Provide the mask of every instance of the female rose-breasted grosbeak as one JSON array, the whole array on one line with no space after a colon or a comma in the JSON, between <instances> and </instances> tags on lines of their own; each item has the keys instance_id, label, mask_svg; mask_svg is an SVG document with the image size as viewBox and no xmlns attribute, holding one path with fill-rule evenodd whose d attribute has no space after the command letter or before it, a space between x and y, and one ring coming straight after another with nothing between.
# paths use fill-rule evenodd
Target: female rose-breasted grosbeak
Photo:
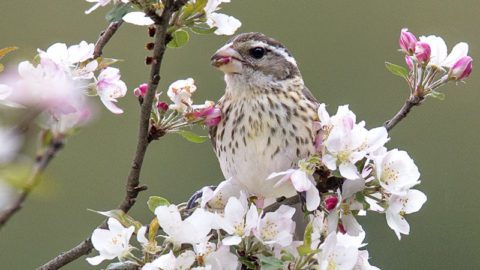
<instances>
[{"instance_id":1,"label":"female rose-breasted grosbeak","mask_svg":"<svg viewBox=\"0 0 480 270\"><path fill-rule=\"evenodd\" d=\"M210 136L224 176L238 182L251 194L264 198L275 198L295 195L295 191L287 184L276 185L278 180L266 180L271 173L284 171L295 166L300 159L308 157L315 151L314 142L314 121L318 121L317 111L318 103L305 85L295 60L281 43L260 33L245 33L236 36L229 41L212 56L212 64L225 73L226 90L224 96L217 102L222 112L222 119L218 125L210 130Z\"/></svg>"}]
</instances>

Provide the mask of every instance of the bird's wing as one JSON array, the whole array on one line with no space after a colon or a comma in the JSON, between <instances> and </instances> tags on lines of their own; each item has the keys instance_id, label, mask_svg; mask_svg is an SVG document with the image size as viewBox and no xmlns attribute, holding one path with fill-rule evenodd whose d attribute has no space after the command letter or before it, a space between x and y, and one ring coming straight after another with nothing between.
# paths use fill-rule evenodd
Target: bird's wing
<instances>
[{"instance_id":1,"label":"bird's wing","mask_svg":"<svg viewBox=\"0 0 480 270\"><path fill-rule=\"evenodd\" d=\"M309 89L305 86L302 90L303 95L309 100L314 103L316 104L320 103L318 101L313 95Z\"/></svg>"}]
</instances>

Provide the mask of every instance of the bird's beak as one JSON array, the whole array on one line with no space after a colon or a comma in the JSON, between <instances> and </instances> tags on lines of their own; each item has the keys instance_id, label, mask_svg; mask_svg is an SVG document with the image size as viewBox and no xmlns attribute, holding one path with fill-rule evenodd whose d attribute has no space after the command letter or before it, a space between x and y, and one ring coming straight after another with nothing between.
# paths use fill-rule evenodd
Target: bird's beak
<instances>
[{"instance_id":1,"label":"bird's beak","mask_svg":"<svg viewBox=\"0 0 480 270\"><path fill-rule=\"evenodd\" d=\"M231 47L231 44L228 44L218 50L211 58L211 63L212 65L226 73L240 73L242 69L243 58L241 56L236 50Z\"/></svg>"}]
</instances>

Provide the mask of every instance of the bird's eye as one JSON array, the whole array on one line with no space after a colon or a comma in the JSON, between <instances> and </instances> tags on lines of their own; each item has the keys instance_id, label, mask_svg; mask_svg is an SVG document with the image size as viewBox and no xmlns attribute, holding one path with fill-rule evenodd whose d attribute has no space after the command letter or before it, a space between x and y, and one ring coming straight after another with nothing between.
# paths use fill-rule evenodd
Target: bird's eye
<instances>
[{"instance_id":1,"label":"bird's eye","mask_svg":"<svg viewBox=\"0 0 480 270\"><path fill-rule=\"evenodd\" d=\"M251 49L250 49L249 53L252 57L256 59L260 59L265 55L266 51L264 48L260 47L255 47Z\"/></svg>"}]
</instances>

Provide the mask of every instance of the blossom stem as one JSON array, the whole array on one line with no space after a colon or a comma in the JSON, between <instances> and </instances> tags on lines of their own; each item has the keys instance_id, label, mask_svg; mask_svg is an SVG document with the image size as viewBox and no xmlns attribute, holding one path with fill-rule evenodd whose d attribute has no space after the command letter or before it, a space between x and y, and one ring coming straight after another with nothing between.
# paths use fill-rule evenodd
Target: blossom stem
<instances>
[{"instance_id":1,"label":"blossom stem","mask_svg":"<svg viewBox=\"0 0 480 270\"><path fill-rule=\"evenodd\" d=\"M420 105L424 98L415 95L411 95L405 102L401 109L396 113L394 117L384 123L385 128L389 131L402 120L406 117L413 107L416 106Z\"/></svg>"}]
</instances>

